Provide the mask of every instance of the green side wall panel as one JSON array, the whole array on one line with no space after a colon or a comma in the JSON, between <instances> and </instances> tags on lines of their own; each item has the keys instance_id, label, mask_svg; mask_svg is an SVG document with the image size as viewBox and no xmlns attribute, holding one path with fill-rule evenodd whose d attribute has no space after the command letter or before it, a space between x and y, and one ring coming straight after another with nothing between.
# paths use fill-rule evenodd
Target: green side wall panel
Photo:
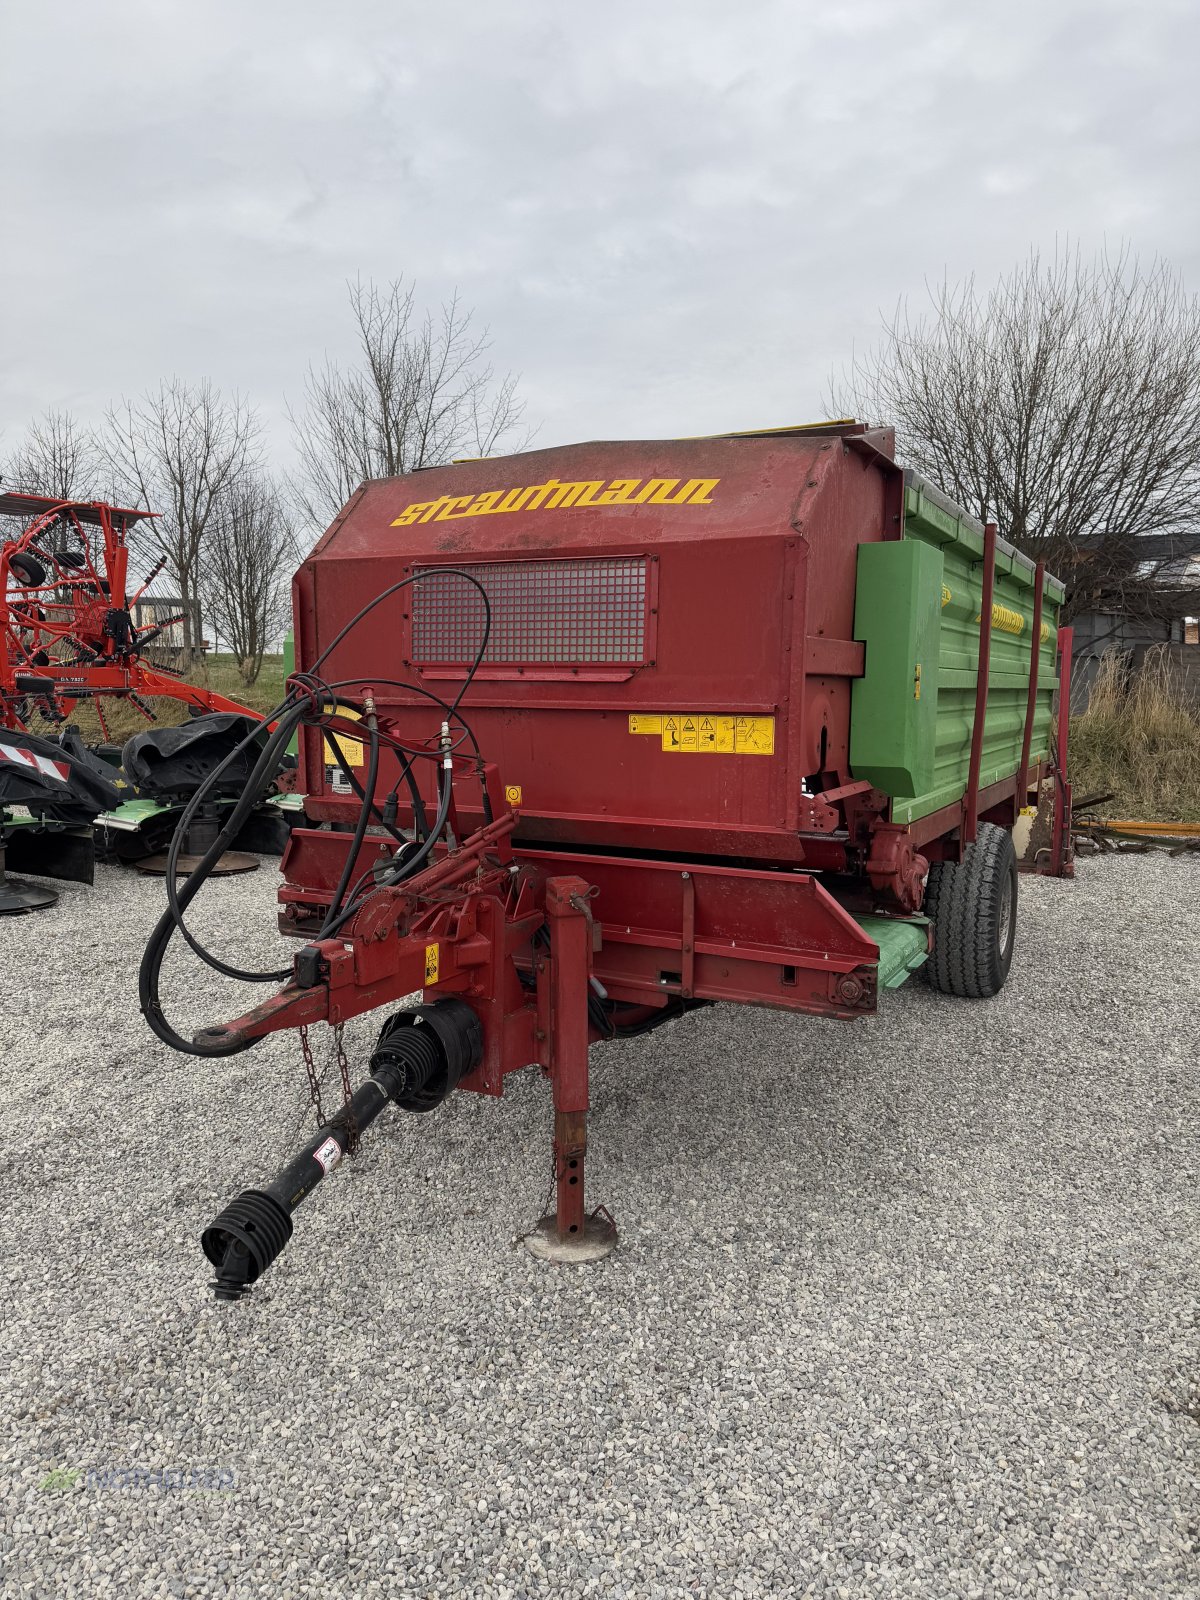
<instances>
[{"instance_id":1,"label":"green side wall panel","mask_svg":"<svg viewBox=\"0 0 1200 1600\"><path fill-rule=\"evenodd\" d=\"M295 673L295 647L294 634L290 632L284 637L283 648L283 661L285 682ZM287 753L294 756L298 754L298 734L294 734L287 746Z\"/></svg>"},{"instance_id":2,"label":"green side wall panel","mask_svg":"<svg viewBox=\"0 0 1200 1600\"><path fill-rule=\"evenodd\" d=\"M914 798L932 789L936 780L939 647L943 559L940 550L919 541L905 540L859 545L854 637L866 643L865 676L854 681L852 694L850 761L856 779L866 779L890 796Z\"/></svg>"},{"instance_id":3,"label":"green side wall panel","mask_svg":"<svg viewBox=\"0 0 1200 1600\"><path fill-rule=\"evenodd\" d=\"M968 518L953 516L910 485L905 492L904 538L860 547L854 636L865 643L865 675L852 686L851 770L892 797L892 820L909 823L962 798L967 784L978 666L982 588L982 536ZM987 702L980 779L981 787L1010 777L1019 768L1031 663L1034 584L1030 568L998 551L994 591ZM1048 756L1052 731L1058 613L1064 588L1048 575L1045 582L1031 764ZM921 666L921 699L913 700L917 664Z\"/></svg>"}]
</instances>

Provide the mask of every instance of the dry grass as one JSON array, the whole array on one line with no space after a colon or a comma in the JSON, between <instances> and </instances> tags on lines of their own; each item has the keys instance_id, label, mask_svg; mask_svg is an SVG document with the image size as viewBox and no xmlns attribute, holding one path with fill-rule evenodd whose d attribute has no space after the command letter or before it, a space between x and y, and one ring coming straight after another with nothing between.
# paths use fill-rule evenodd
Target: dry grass
<instances>
[{"instance_id":1,"label":"dry grass","mask_svg":"<svg viewBox=\"0 0 1200 1600\"><path fill-rule=\"evenodd\" d=\"M1112 652L1103 658L1085 714L1072 719L1070 730L1070 761L1075 796L1112 791L1113 799L1098 810L1108 816L1156 821L1200 821L1200 710L1188 699L1165 651L1151 650L1131 682L1126 680L1120 655Z\"/></svg>"},{"instance_id":2,"label":"dry grass","mask_svg":"<svg viewBox=\"0 0 1200 1600\"><path fill-rule=\"evenodd\" d=\"M215 654L198 662L186 675L188 681L208 688L259 712L271 709L282 699L284 671L282 655L265 656L259 677L253 685L243 685L233 655ZM125 702L110 699L105 701L105 717L111 739L119 744L151 725L135 707ZM70 717L88 743L103 739L99 721L91 705L79 703ZM157 697L150 703L160 726L174 726L186 720L187 710L183 702Z\"/></svg>"}]
</instances>

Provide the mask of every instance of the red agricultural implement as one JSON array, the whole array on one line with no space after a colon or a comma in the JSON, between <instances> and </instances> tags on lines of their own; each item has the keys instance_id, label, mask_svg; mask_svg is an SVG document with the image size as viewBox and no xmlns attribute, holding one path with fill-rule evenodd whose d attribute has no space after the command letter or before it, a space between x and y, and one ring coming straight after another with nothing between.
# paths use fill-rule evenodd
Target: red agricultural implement
<instances>
[{"instance_id":1,"label":"red agricultural implement","mask_svg":"<svg viewBox=\"0 0 1200 1600\"><path fill-rule=\"evenodd\" d=\"M296 1208L389 1104L428 1112L456 1087L499 1096L508 1073L536 1064L552 1083L556 1206L530 1237L531 1249L557 1260L602 1255L616 1239L610 1215L585 1203L589 1043L641 1034L695 1006L722 1000L855 1020L875 1012L880 992L924 965L935 988L967 997L995 995L1008 974L1016 931L1017 869L1010 832L1020 812L1064 764L1054 750L1061 585L894 460L890 432L835 426L686 441L593 444L449 466L362 486L301 568L294 589L298 673L238 805L250 806L281 744L299 727L308 826L294 831L282 864L279 925L304 943L280 972L246 972L201 951L221 972L271 984L277 992L243 1016L185 1039L166 1021L157 984L163 953L184 912L238 821L237 809L195 873L176 889L141 964L141 1007L159 1037L196 1055L232 1055L271 1033L390 1008L364 1081L345 1102L269 1186L244 1192L202 1237L221 1298L243 1294L287 1244ZM1062 783L1053 870L1067 869L1069 793Z\"/></svg>"},{"instance_id":2,"label":"red agricultural implement","mask_svg":"<svg viewBox=\"0 0 1200 1600\"><path fill-rule=\"evenodd\" d=\"M103 738L108 739L105 704L115 698L131 703L151 724L156 718L147 700L164 696L208 712L246 713L245 706L183 680L177 671L148 663L144 653L179 617L163 619L141 629L133 621L133 608L165 565L160 560L141 583L130 591L128 535L137 522L156 514L97 502L81 502L13 492L0 493L0 516L28 520L22 532L0 543L0 725L13 730L64 723L80 700L93 704Z\"/></svg>"},{"instance_id":3,"label":"red agricultural implement","mask_svg":"<svg viewBox=\"0 0 1200 1600\"><path fill-rule=\"evenodd\" d=\"M129 585L129 532L149 511L13 492L1 492L0 515L25 525L0 542L0 914L53 904L54 893L4 878L6 850L18 867L42 875L92 882L94 856L91 825L102 815L117 854L152 868L159 831L169 832L181 799L192 792L230 731L231 718L241 734L259 721L256 713L217 693L185 681L176 669L149 661L145 653L182 617L165 618L140 628L134 620L134 607L164 566L161 560L135 588ZM107 708L117 701L132 705L150 725L157 721L154 701L182 702L196 719L185 730L159 729L136 742L141 798L129 804L134 789L128 774L118 782L116 765L97 761L70 727L69 718L82 703L93 707L101 739L110 742ZM215 805L195 828L194 846L214 835ZM243 870L255 862L227 857L227 869ZM14 816L11 809L19 804L28 815Z\"/></svg>"}]
</instances>

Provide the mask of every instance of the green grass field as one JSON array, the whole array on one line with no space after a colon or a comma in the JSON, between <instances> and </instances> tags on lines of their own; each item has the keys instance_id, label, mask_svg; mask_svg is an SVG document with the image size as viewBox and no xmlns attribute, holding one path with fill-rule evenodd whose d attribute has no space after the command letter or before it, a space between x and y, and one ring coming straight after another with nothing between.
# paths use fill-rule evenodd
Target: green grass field
<instances>
[{"instance_id":1,"label":"green grass field","mask_svg":"<svg viewBox=\"0 0 1200 1600\"><path fill-rule=\"evenodd\" d=\"M243 683L232 655L219 653L202 658L186 674L187 681L210 689L259 712L270 710L279 703L283 695L284 667L282 654L265 656L258 679L249 687ZM123 701L107 698L103 704L110 740L119 744L151 725L135 706ZM77 726L86 742L99 742L103 736L99 720L93 707L85 702L79 702L69 720ZM188 713L184 702L165 698L155 698L150 702L159 726L174 726L184 721Z\"/></svg>"}]
</instances>

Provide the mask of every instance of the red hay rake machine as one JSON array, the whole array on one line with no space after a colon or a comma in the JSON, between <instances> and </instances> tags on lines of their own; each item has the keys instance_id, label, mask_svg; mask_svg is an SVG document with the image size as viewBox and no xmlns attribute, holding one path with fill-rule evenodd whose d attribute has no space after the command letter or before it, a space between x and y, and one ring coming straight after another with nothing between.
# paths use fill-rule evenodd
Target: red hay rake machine
<instances>
[{"instance_id":1,"label":"red hay rake machine","mask_svg":"<svg viewBox=\"0 0 1200 1600\"><path fill-rule=\"evenodd\" d=\"M25 911L54 903L54 893L4 877L6 849L16 865L42 875L91 882L94 869L93 824L106 816L129 859L151 856L157 817L177 815L176 795L154 780L167 773L179 785L186 765L188 793L202 774L204 746L223 742L232 722L243 731L259 718L235 701L186 681L178 670L148 661L146 653L180 617L162 619L139 629L132 610L165 565L161 560L132 591L129 582L129 533L149 511L14 492L0 492L0 515L26 524L15 536L0 541L0 913ZM130 807L132 788L113 763L96 758L69 723L80 704L92 706L104 744L111 745L106 707L117 701L132 705L150 725L158 720L152 701L181 701L197 719L184 731L165 729L141 740L141 766L146 798ZM29 815L13 816L13 806L25 807ZM190 761L180 755L184 743L191 749Z\"/></svg>"},{"instance_id":2,"label":"red hay rake machine","mask_svg":"<svg viewBox=\"0 0 1200 1600\"><path fill-rule=\"evenodd\" d=\"M145 652L179 617L163 619L139 630L131 611L163 568L163 560L130 592L128 534L137 522L156 514L94 502L63 501L42 496L0 492L0 515L30 519L21 534L0 544L0 720L11 731L65 723L80 700L92 703L105 741L109 738L105 715L105 700L117 698L136 706L149 724L156 720L148 699L163 697L179 700L202 711L246 714L245 706L183 680L179 671L147 662Z\"/></svg>"},{"instance_id":3,"label":"red hay rake machine","mask_svg":"<svg viewBox=\"0 0 1200 1600\"><path fill-rule=\"evenodd\" d=\"M1016 937L1018 877L1011 828L1046 779L1057 783L1057 826L1042 871L1070 872L1069 789L1052 711L1070 640L1054 625L1063 587L894 459L891 433L848 424L701 440L595 444L461 464L363 485L303 565L293 585L298 667L259 747L249 734L227 760L254 758L236 805L186 882L167 871L168 904L141 961L140 1000L151 1029L176 1048L200 1056L230 1056L281 1030L306 1030L388 1007L366 1078L306 1143L269 1184L242 1192L202 1234L218 1298L243 1296L289 1242L293 1213L390 1105L427 1114L456 1087L498 1097L509 1073L536 1065L552 1085L555 1207L527 1239L535 1254L561 1261L597 1258L616 1242L611 1216L585 1202L589 1044L642 1034L694 1007L723 1000L856 1020L922 965L937 990L984 999L1005 983ZM297 729L307 825L294 830L283 858L278 923L302 944L280 971L248 971L202 948L185 913ZM175 932L219 972L276 990L244 1015L185 1038L168 1022L158 984L164 952Z\"/></svg>"}]
</instances>

